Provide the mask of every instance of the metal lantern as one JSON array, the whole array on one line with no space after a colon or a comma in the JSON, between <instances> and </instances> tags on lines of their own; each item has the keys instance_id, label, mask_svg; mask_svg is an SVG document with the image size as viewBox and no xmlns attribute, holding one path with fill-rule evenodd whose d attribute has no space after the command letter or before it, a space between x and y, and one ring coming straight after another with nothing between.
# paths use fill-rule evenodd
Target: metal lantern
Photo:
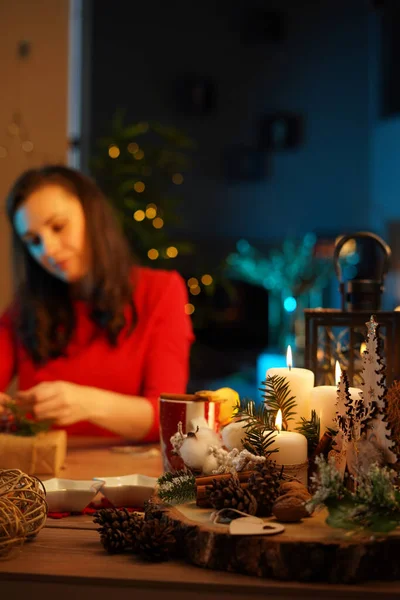
<instances>
[{"instance_id":1,"label":"metal lantern","mask_svg":"<svg viewBox=\"0 0 400 600\"><path fill-rule=\"evenodd\" d=\"M361 382L362 354L366 336L366 324L373 313L379 325L378 332L383 345L386 362L386 381L388 385L400 377L400 312L380 310L385 277L388 271L391 254L390 247L378 236L369 232L359 232L341 236L336 243L333 256L335 271L339 281L339 288L341 295L341 309L305 309L305 367L314 371L316 385L335 385L335 363L337 359L342 368L346 369L351 386L356 386ZM339 260L340 251L346 243L357 238L367 239L380 248L383 259L378 272L363 278L344 281Z\"/></svg>"}]
</instances>

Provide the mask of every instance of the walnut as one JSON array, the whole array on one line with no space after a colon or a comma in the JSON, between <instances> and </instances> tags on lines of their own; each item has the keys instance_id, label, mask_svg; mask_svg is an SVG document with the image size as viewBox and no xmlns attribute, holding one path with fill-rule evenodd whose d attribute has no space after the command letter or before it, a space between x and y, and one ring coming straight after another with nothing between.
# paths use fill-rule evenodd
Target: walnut
<instances>
[{"instance_id":1,"label":"walnut","mask_svg":"<svg viewBox=\"0 0 400 600\"><path fill-rule=\"evenodd\" d=\"M303 484L297 481L286 481L288 482L283 482L280 487L281 494L285 494L291 492L295 490L301 490L307 492L309 492L308 491L307 487Z\"/></svg>"},{"instance_id":2,"label":"walnut","mask_svg":"<svg viewBox=\"0 0 400 600\"><path fill-rule=\"evenodd\" d=\"M305 507L305 499L292 493L288 493L277 498L272 508L272 513L279 521L286 522L296 522L309 515L308 511Z\"/></svg>"}]
</instances>

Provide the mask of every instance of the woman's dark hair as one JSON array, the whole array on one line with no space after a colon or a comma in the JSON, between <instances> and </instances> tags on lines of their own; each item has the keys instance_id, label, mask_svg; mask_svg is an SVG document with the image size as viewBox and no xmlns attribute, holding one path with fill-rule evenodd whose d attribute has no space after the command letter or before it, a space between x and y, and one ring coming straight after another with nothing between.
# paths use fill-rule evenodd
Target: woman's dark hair
<instances>
[{"instance_id":1,"label":"woman's dark hair","mask_svg":"<svg viewBox=\"0 0 400 600\"><path fill-rule=\"evenodd\" d=\"M127 325L131 331L136 323L136 313L132 298L133 287L132 272L133 260L126 240L109 203L94 181L78 171L64 166L52 165L24 172L17 180L10 191L6 203L7 211L13 230L13 246L15 309L14 316L17 320L17 330L24 346L34 362L39 364L63 355L74 331L75 323L74 301L67 283L51 275L39 264L32 257L15 230L14 214L30 194L48 185L57 185L76 196L82 204L86 223L86 235L91 257L91 284L89 300L91 318L105 333L110 344L116 345L121 330Z\"/></svg>"}]
</instances>

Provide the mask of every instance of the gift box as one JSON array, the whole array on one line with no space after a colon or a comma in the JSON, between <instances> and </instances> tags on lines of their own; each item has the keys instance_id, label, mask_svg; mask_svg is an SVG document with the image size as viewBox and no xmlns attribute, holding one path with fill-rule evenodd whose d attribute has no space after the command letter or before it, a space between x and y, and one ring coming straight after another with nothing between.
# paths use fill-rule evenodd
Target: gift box
<instances>
[{"instance_id":1,"label":"gift box","mask_svg":"<svg viewBox=\"0 0 400 600\"><path fill-rule=\"evenodd\" d=\"M42 432L32 436L19 436L7 433L0 435L0 469L19 469L29 475L33 475L40 476L47 475L58 477L65 461L67 446L67 436L66 432L62 430L54 431Z\"/></svg>"}]
</instances>

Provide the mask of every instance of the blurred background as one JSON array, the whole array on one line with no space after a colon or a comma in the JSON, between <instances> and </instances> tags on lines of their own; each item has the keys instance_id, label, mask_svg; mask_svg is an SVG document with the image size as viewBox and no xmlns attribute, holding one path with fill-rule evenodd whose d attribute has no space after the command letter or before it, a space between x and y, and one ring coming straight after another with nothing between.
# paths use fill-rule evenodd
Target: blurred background
<instances>
[{"instance_id":1,"label":"blurred background","mask_svg":"<svg viewBox=\"0 0 400 600\"><path fill-rule=\"evenodd\" d=\"M154 268L177 269L187 281L189 298L186 310L193 320L196 336L192 354L190 391L229 386L254 399L267 366L283 366L287 343L293 346L296 366L302 366L304 351L304 308L341 307L332 257L338 235L364 230L379 234L391 246L393 255L382 306L390 311L400 304L400 80L397 72L400 61L400 2L396 0L205 0L189 3L182 0L134 2L123 0L0 0L0 196L2 200L0 218L0 309L10 301L9 230L4 213L4 199L11 182L25 168L50 162L66 163L93 175L112 201L138 259ZM379 270L380 257L372 247L350 240L342 249L343 273L348 279L365 277L365 270Z\"/></svg>"}]
</instances>

